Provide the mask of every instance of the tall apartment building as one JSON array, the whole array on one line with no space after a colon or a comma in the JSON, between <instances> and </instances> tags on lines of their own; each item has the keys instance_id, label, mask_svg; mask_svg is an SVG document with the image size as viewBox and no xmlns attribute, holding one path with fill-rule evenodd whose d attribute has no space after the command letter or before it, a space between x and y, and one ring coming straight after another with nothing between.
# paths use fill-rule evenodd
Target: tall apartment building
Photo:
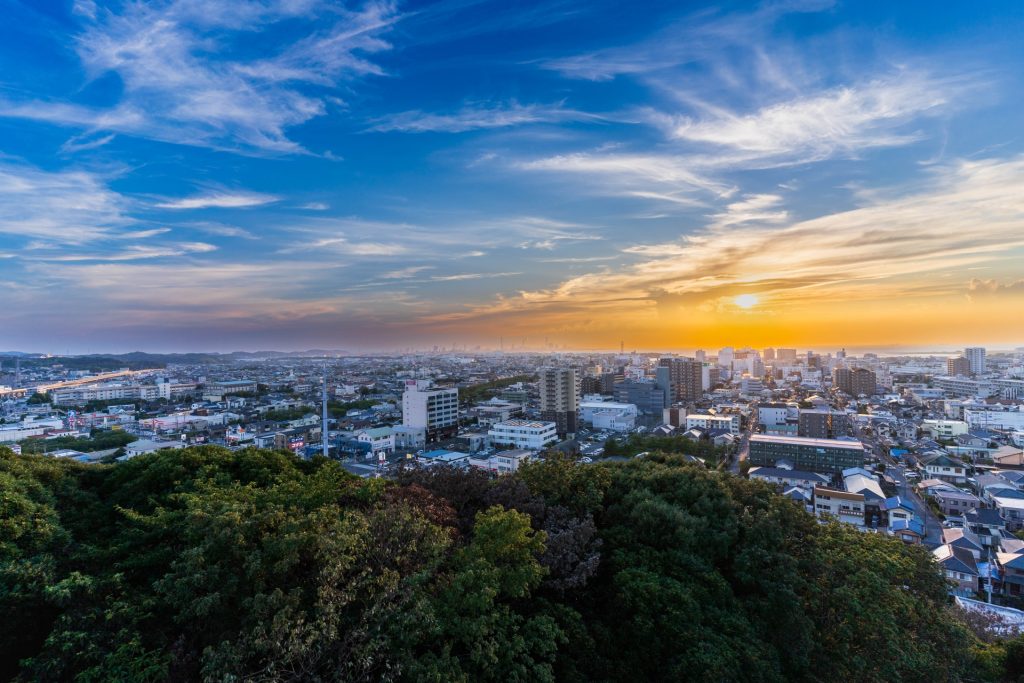
<instances>
[{"instance_id":1,"label":"tall apartment building","mask_svg":"<svg viewBox=\"0 0 1024 683\"><path fill-rule=\"evenodd\" d=\"M540 407L542 420L556 423L557 434L562 438L575 434L578 428L579 384L576 370L572 368L545 367L539 370Z\"/></svg>"},{"instance_id":2,"label":"tall apartment building","mask_svg":"<svg viewBox=\"0 0 1024 683\"><path fill-rule=\"evenodd\" d=\"M406 380L402 400L403 426L409 428L423 431L423 441L428 442L455 436L458 431L458 389L433 387L429 380Z\"/></svg>"},{"instance_id":3,"label":"tall apartment building","mask_svg":"<svg viewBox=\"0 0 1024 683\"><path fill-rule=\"evenodd\" d=\"M982 374L986 372L986 349L982 347L967 347L964 352L964 356L968 361L971 374Z\"/></svg>"},{"instance_id":4,"label":"tall apartment building","mask_svg":"<svg viewBox=\"0 0 1024 683\"><path fill-rule=\"evenodd\" d=\"M668 386L671 393L671 400L675 402L699 400L703 396L704 386L704 364L694 359L669 357L659 359L659 369L666 368L659 373L659 378L663 383L667 376Z\"/></svg>"},{"instance_id":5,"label":"tall apartment building","mask_svg":"<svg viewBox=\"0 0 1024 683\"><path fill-rule=\"evenodd\" d=\"M780 348L776 350L776 359L782 361L795 361L797 353L795 349Z\"/></svg>"},{"instance_id":6,"label":"tall apartment building","mask_svg":"<svg viewBox=\"0 0 1024 683\"><path fill-rule=\"evenodd\" d=\"M763 349L762 356L765 361L774 361L776 358L776 352L774 348L768 348Z\"/></svg>"},{"instance_id":7,"label":"tall apartment building","mask_svg":"<svg viewBox=\"0 0 1024 683\"><path fill-rule=\"evenodd\" d=\"M970 361L964 356L947 359L947 374L952 377L960 376L965 377L971 373Z\"/></svg>"},{"instance_id":8,"label":"tall apartment building","mask_svg":"<svg viewBox=\"0 0 1024 683\"><path fill-rule=\"evenodd\" d=\"M799 410L798 427L798 436L816 439L835 439L842 436L849 436L851 432L850 420L845 413L829 410L808 410Z\"/></svg>"},{"instance_id":9,"label":"tall apartment building","mask_svg":"<svg viewBox=\"0 0 1024 683\"><path fill-rule=\"evenodd\" d=\"M863 394L869 396L877 392L876 374L872 371L865 368L836 368L833 372L833 383L834 387L853 397Z\"/></svg>"}]
</instances>

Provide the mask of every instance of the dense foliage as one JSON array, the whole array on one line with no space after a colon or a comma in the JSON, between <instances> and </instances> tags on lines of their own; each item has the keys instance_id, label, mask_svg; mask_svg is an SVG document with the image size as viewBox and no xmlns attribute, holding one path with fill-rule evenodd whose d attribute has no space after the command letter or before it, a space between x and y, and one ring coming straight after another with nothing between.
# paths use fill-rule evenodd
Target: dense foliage
<instances>
[{"instance_id":1,"label":"dense foliage","mask_svg":"<svg viewBox=\"0 0 1024 683\"><path fill-rule=\"evenodd\" d=\"M472 404L493 397L501 391L515 384L533 382L537 380L537 375L524 374L460 387L459 392L459 397L462 402Z\"/></svg>"},{"instance_id":2,"label":"dense foliage","mask_svg":"<svg viewBox=\"0 0 1024 683\"><path fill-rule=\"evenodd\" d=\"M716 447L711 440L696 440L679 435L665 436L633 433L624 439L611 437L606 440L604 446L604 456L614 455L633 456L643 452L658 452L672 454L682 454L689 455L703 459L709 464L716 464L728 454L728 447Z\"/></svg>"},{"instance_id":3,"label":"dense foliage","mask_svg":"<svg viewBox=\"0 0 1024 683\"><path fill-rule=\"evenodd\" d=\"M619 463L582 466L556 456L504 477L444 468L404 471L395 482L356 479L329 460L302 461L281 452L200 447L141 456L117 465L88 466L0 450L0 678L24 681L818 681L970 681L967 671L983 671L991 678L1021 658L1015 649L980 645L949 609L945 586L928 553L883 536L862 534L839 525L822 525L765 486L689 464L679 456L655 455Z\"/></svg>"},{"instance_id":4,"label":"dense foliage","mask_svg":"<svg viewBox=\"0 0 1024 683\"><path fill-rule=\"evenodd\" d=\"M40 454L46 452L51 453L58 450L69 449L84 452L93 452L120 448L136 441L138 437L123 431L107 430L93 430L88 437L63 436L51 439L32 438L20 442L23 452L27 454Z\"/></svg>"},{"instance_id":5,"label":"dense foliage","mask_svg":"<svg viewBox=\"0 0 1024 683\"><path fill-rule=\"evenodd\" d=\"M370 399L357 399L352 401L342 402L328 401L328 411L332 417L344 418L350 410L366 410L371 408L381 402Z\"/></svg>"}]
</instances>

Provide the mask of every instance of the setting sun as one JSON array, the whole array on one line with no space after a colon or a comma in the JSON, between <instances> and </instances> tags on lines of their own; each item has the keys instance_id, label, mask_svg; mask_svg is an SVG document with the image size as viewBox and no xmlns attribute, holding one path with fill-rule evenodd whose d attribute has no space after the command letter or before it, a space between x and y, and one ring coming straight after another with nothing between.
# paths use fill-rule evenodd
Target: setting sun
<instances>
[{"instance_id":1,"label":"setting sun","mask_svg":"<svg viewBox=\"0 0 1024 683\"><path fill-rule=\"evenodd\" d=\"M734 302L736 306L745 309L749 309L758 304L759 300L757 296L753 294L742 294L735 297Z\"/></svg>"}]
</instances>

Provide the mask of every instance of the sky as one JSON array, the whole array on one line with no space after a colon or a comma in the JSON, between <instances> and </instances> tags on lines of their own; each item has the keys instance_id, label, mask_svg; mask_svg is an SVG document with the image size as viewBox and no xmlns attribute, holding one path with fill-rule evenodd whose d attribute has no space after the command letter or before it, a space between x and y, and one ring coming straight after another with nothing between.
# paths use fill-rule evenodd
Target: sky
<instances>
[{"instance_id":1,"label":"sky","mask_svg":"<svg viewBox=\"0 0 1024 683\"><path fill-rule=\"evenodd\" d=\"M1024 345L1024 4L789 0L757 3L615 2L602 0L381 2L345 3L323 0L0 0L0 292L0 349L59 353L330 348L364 351L464 345L469 348L676 349L738 345L830 348L867 346Z\"/></svg>"}]
</instances>

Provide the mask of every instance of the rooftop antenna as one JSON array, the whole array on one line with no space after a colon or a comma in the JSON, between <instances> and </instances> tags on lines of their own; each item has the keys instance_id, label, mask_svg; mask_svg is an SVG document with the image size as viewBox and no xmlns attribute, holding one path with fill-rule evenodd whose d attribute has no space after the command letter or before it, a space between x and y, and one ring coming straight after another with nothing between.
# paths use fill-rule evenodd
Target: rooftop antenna
<instances>
[{"instance_id":1,"label":"rooftop antenna","mask_svg":"<svg viewBox=\"0 0 1024 683\"><path fill-rule=\"evenodd\" d=\"M328 434L329 436L328 423L328 408L327 385L327 363L324 364L323 379L322 408L322 448L323 456L327 459L329 451Z\"/></svg>"}]
</instances>

